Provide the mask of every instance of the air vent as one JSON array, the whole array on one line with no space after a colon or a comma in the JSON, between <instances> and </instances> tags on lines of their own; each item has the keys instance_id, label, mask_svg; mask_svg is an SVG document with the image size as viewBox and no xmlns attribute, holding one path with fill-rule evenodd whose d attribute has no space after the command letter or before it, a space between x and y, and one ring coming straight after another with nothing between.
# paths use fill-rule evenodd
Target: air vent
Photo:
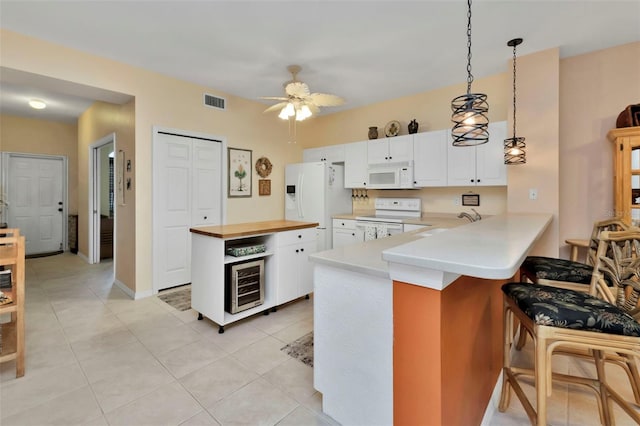
<instances>
[{"instance_id":1,"label":"air vent","mask_svg":"<svg viewBox=\"0 0 640 426\"><path fill-rule=\"evenodd\" d=\"M221 110L226 110L226 99L218 97L208 94L204 93L204 105L209 107L214 108Z\"/></svg>"}]
</instances>

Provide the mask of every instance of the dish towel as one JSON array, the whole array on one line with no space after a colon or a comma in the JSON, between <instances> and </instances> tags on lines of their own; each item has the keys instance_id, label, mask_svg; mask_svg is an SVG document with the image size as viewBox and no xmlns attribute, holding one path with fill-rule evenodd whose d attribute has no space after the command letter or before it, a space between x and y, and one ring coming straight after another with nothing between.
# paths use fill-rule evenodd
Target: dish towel
<instances>
[{"instance_id":1,"label":"dish towel","mask_svg":"<svg viewBox=\"0 0 640 426\"><path fill-rule=\"evenodd\" d=\"M377 238L383 238L389 236L388 230L386 224L380 224L376 225L376 232Z\"/></svg>"},{"instance_id":2,"label":"dish towel","mask_svg":"<svg viewBox=\"0 0 640 426\"><path fill-rule=\"evenodd\" d=\"M365 228L364 237L364 241L368 241L375 240L377 235L377 231L376 226L372 225L366 225Z\"/></svg>"}]
</instances>

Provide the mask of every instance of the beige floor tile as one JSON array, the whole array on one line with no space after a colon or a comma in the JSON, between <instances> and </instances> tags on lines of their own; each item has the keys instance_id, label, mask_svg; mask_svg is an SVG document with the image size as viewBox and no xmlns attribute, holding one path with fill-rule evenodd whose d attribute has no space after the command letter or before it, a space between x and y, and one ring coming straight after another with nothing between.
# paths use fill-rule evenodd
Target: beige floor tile
<instances>
[{"instance_id":1,"label":"beige floor tile","mask_svg":"<svg viewBox=\"0 0 640 426\"><path fill-rule=\"evenodd\" d=\"M185 345L171 351L158 356L159 361L177 378L182 377L211 363L228 355L226 352L209 340L201 339L190 344Z\"/></svg>"},{"instance_id":2,"label":"beige floor tile","mask_svg":"<svg viewBox=\"0 0 640 426\"><path fill-rule=\"evenodd\" d=\"M288 310L287 308L279 309L277 312L266 315L256 316L251 319L250 324L254 327L268 334L274 334L300 321L308 319L310 318L304 311ZM297 302L301 304L309 302L303 299ZM292 309L295 306L291 306Z\"/></svg>"},{"instance_id":3,"label":"beige floor tile","mask_svg":"<svg viewBox=\"0 0 640 426\"><path fill-rule=\"evenodd\" d=\"M92 383L91 386L102 409L106 413L131 402L141 397L154 391L164 384L170 383L175 380L157 360L143 362L129 363L111 376L102 379Z\"/></svg>"},{"instance_id":4,"label":"beige floor tile","mask_svg":"<svg viewBox=\"0 0 640 426\"><path fill-rule=\"evenodd\" d=\"M25 352L48 350L55 346L68 346L67 338L62 328L54 328L56 329L31 331L31 332L25 334Z\"/></svg>"},{"instance_id":5,"label":"beige floor tile","mask_svg":"<svg viewBox=\"0 0 640 426\"><path fill-rule=\"evenodd\" d=\"M71 347L78 360L82 360L94 357L121 346L139 341L124 325L122 328L100 334L95 335L83 340L79 340L72 343Z\"/></svg>"},{"instance_id":6,"label":"beige floor tile","mask_svg":"<svg viewBox=\"0 0 640 426\"><path fill-rule=\"evenodd\" d=\"M20 378L3 382L0 388L0 416L6 418L45 403L59 396L86 386L87 381L79 366L76 363L33 373L29 372Z\"/></svg>"},{"instance_id":7,"label":"beige floor tile","mask_svg":"<svg viewBox=\"0 0 640 426\"><path fill-rule=\"evenodd\" d=\"M179 379L180 383L198 400L203 407L208 408L212 406L220 400L250 382L259 378L256 374L244 367L239 363L230 357L225 357L187 375Z\"/></svg>"},{"instance_id":8,"label":"beige floor tile","mask_svg":"<svg viewBox=\"0 0 640 426\"><path fill-rule=\"evenodd\" d=\"M102 411L98 405L89 386L85 386L74 391L69 392L56 397L40 405L38 405L27 410L4 419L2 421L2 426L27 426L31 425L35 426L48 425L77 425L86 424L87 421L92 421L102 415Z\"/></svg>"},{"instance_id":9,"label":"beige floor tile","mask_svg":"<svg viewBox=\"0 0 640 426\"><path fill-rule=\"evenodd\" d=\"M173 382L162 386L156 390L136 400L105 414L109 423L113 425L137 425L141 426L146 425L152 426L161 425L178 425L191 418L201 411L201 407L191 395L177 382Z\"/></svg>"},{"instance_id":10,"label":"beige floor tile","mask_svg":"<svg viewBox=\"0 0 640 426\"><path fill-rule=\"evenodd\" d=\"M182 423L180 426L219 426L220 424L206 411L201 411L201 412Z\"/></svg>"},{"instance_id":11,"label":"beige floor tile","mask_svg":"<svg viewBox=\"0 0 640 426\"><path fill-rule=\"evenodd\" d=\"M158 356L190 344L201 339L203 337L187 325L179 321L179 325L174 327L160 328L152 328L145 331L136 333L138 338L154 355Z\"/></svg>"},{"instance_id":12,"label":"beige floor tile","mask_svg":"<svg viewBox=\"0 0 640 426\"><path fill-rule=\"evenodd\" d=\"M276 424L279 426L328 426L332 424L322 417L308 408L303 406L299 406L291 413L279 422Z\"/></svg>"},{"instance_id":13,"label":"beige floor tile","mask_svg":"<svg viewBox=\"0 0 640 426\"><path fill-rule=\"evenodd\" d=\"M290 396L301 402L316 392L313 386L313 368L306 365L296 359L290 358L283 363L265 373L262 377L285 392Z\"/></svg>"},{"instance_id":14,"label":"beige floor tile","mask_svg":"<svg viewBox=\"0 0 640 426\"><path fill-rule=\"evenodd\" d=\"M25 351L25 369L31 374L37 373L41 371L59 367L64 365L77 364L75 357L68 344L51 346L49 349L34 351ZM0 363L0 383L15 378L15 361Z\"/></svg>"},{"instance_id":15,"label":"beige floor tile","mask_svg":"<svg viewBox=\"0 0 640 426\"><path fill-rule=\"evenodd\" d=\"M249 369L261 375L290 359L290 357L280 349L284 346L281 341L270 336L268 336L260 340L235 352L231 353L233 357Z\"/></svg>"},{"instance_id":16,"label":"beige floor tile","mask_svg":"<svg viewBox=\"0 0 640 426\"><path fill-rule=\"evenodd\" d=\"M64 328L64 332L69 342L73 343L78 341L87 339L100 334L111 332L121 329L124 325L117 316L109 312L102 312L101 315L93 319L86 319L73 325Z\"/></svg>"},{"instance_id":17,"label":"beige floor tile","mask_svg":"<svg viewBox=\"0 0 640 426\"><path fill-rule=\"evenodd\" d=\"M90 383L116 376L129 366L133 365L157 362L153 356L137 339L136 341L112 348L96 355L90 358L79 360L80 364Z\"/></svg>"},{"instance_id":18,"label":"beige floor tile","mask_svg":"<svg viewBox=\"0 0 640 426\"><path fill-rule=\"evenodd\" d=\"M340 425L331 417L322 412L322 394L316 391L310 396L306 398L297 398L301 402L304 407L308 408L330 425Z\"/></svg>"},{"instance_id":19,"label":"beige floor tile","mask_svg":"<svg viewBox=\"0 0 640 426\"><path fill-rule=\"evenodd\" d=\"M297 402L261 378L252 382L213 406L208 410L222 425L273 425L288 415L298 406Z\"/></svg>"},{"instance_id":20,"label":"beige floor tile","mask_svg":"<svg viewBox=\"0 0 640 426\"><path fill-rule=\"evenodd\" d=\"M211 324L211 322L203 320L187 324L191 327L200 332L203 337L209 339L224 350L231 353L248 346L268 336L267 334L253 327L249 324L244 322L237 324L232 324L227 328L225 333L221 334L218 333L218 327Z\"/></svg>"},{"instance_id":21,"label":"beige floor tile","mask_svg":"<svg viewBox=\"0 0 640 426\"><path fill-rule=\"evenodd\" d=\"M273 336L281 341L286 344L290 343L312 331L313 331L313 319L306 319L301 321L296 322L289 326L273 334Z\"/></svg>"}]
</instances>

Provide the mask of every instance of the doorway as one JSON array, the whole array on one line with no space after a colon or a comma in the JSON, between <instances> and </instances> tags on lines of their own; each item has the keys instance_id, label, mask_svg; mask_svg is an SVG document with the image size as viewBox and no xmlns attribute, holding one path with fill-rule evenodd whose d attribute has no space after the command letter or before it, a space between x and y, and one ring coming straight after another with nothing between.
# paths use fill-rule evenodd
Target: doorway
<instances>
[{"instance_id":1,"label":"doorway","mask_svg":"<svg viewBox=\"0 0 640 426\"><path fill-rule=\"evenodd\" d=\"M115 160L116 144L116 138L114 132L91 144L89 148L89 205L89 263L94 264L106 260L115 258L116 213L115 202L115 179L117 165Z\"/></svg>"},{"instance_id":2,"label":"doorway","mask_svg":"<svg viewBox=\"0 0 640 426\"><path fill-rule=\"evenodd\" d=\"M65 156L42 155L19 153L2 153L3 183L3 218L9 228L19 228L21 232L26 238L25 251L26 255L34 257L62 253L66 248L67 229L66 225L67 211L67 160Z\"/></svg>"}]
</instances>

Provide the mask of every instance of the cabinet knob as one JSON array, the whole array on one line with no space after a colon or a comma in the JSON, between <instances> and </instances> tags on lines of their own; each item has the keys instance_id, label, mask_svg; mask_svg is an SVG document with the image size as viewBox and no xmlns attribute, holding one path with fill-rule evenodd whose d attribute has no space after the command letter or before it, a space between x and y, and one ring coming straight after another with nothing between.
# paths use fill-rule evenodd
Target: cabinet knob
<instances>
[{"instance_id":1,"label":"cabinet knob","mask_svg":"<svg viewBox=\"0 0 640 426\"><path fill-rule=\"evenodd\" d=\"M481 180L479 179L477 179L477 183L480 183Z\"/></svg>"},{"instance_id":2,"label":"cabinet knob","mask_svg":"<svg viewBox=\"0 0 640 426\"><path fill-rule=\"evenodd\" d=\"M301 247L300 252L304 252L304 248L302 248Z\"/></svg>"},{"instance_id":3,"label":"cabinet knob","mask_svg":"<svg viewBox=\"0 0 640 426\"><path fill-rule=\"evenodd\" d=\"M355 233L352 233L352 236L355 236Z\"/></svg>"},{"instance_id":4,"label":"cabinet knob","mask_svg":"<svg viewBox=\"0 0 640 426\"><path fill-rule=\"evenodd\" d=\"M476 181L473 179L470 180L472 183Z\"/></svg>"},{"instance_id":5,"label":"cabinet knob","mask_svg":"<svg viewBox=\"0 0 640 426\"><path fill-rule=\"evenodd\" d=\"M344 226L346 224L342 223L341 225Z\"/></svg>"},{"instance_id":6,"label":"cabinet knob","mask_svg":"<svg viewBox=\"0 0 640 426\"><path fill-rule=\"evenodd\" d=\"M392 158L390 155L389 159L391 160Z\"/></svg>"},{"instance_id":7,"label":"cabinet knob","mask_svg":"<svg viewBox=\"0 0 640 426\"><path fill-rule=\"evenodd\" d=\"M298 238L302 238L302 235L298 235Z\"/></svg>"},{"instance_id":8,"label":"cabinet knob","mask_svg":"<svg viewBox=\"0 0 640 426\"><path fill-rule=\"evenodd\" d=\"M366 182L363 182L363 185L366 186Z\"/></svg>"},{"instance_id":9,"label":"cabinet knob","mask_svg":"<svg viewBox=\"0 0 640 426\"><path fill-rule=\"evenodd\" d=\"M296 253L300 252L298 251L300 250L296 249Z\"/></svg>"},{"instance_id":10,"label":"cabinet knob","mask_svg":"<svg viewBox=\"0 0 640 426\"><path fill-rule=\"evenodd\" d=\"M207 220L207 216L204 216L204 220Z\"/></svg>"}]
</instances>

